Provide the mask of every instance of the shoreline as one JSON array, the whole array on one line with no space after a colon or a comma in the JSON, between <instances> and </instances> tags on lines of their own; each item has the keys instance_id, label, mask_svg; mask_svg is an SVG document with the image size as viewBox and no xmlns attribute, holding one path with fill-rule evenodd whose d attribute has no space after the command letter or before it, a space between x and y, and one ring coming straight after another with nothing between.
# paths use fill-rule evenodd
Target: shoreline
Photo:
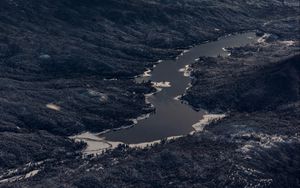
<instances>
[{"instance_id":1,"label":"shoreline","mask_svg":"<svg viewBox=\"0 0 300 188\"><path fill-rule=\"evenodd\" d=\"M101 153L106 150L114 149L120 144L125 144L122 142L116 142L105 140L104 134L114 131L118 131L132 128L132 127L137 125L139 121L149 118L151 115L151 113L147 113L133 119L128 119L134 123L128 126L123 126L118 128L110 129L97 133L92 133L88 131L69 137L71 139L87 143L87 147L81 152L85 155L97 155ZM199 132L203 131L205 126L209 124L210 122L224 118L227 115L223 114L212 114L207 112L199 121L191 126L194 130L188 134L194 134L195 132ZM189 64L182 68L177 71L183 73L183 77L189 77L190 79L188 86L183 94L174 98L173 100L178 100L194 109L194 110L199 111L199 109L196 109L185 100L183 98L189 88L192 87L192 81L193 77L191 73L193 70ZM150 93L144 94L145 98L145 103L150 105L149 98L159 92L165 87L171 87L171 82L151 82L152 86L157 91ZM161 140L168 139L166 140L176 139L187 135L179 135L177 136L172 136L165 138L148 142L144 142L135 144L129 144L128 147L137 147L141 148L161 142ZM135 76L134 78L137 83L141 83L143 82L150 81L151 73L156 66L156 63L151 68L147 68L143 74ZM235 35L235 33L231 34L228 34L217 38L217 40L206 41L206 42L196 45L193 47L211 42L217 41L227 37ZM183 49L176 59L181 56L190 51L190 49ZM246 31L242 32L235 32L238 34L242 34L247 33L252 31ZM193 62L199 61L199 58L195 58ZM157 63L163 63L163 60L158 60ZM99 144L98 146L95 146L95 142ZM150 107L155 107L152 103ZM222 50L226 49L224 46ZM92 148L98 148L96 149L90 149Z\"/></svg>"}]
</instances>

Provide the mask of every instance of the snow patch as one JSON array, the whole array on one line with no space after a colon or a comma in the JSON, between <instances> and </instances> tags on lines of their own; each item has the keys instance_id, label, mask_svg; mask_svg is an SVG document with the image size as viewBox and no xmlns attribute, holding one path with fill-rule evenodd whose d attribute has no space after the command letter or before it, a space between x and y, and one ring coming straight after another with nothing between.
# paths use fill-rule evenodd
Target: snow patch
<instances>
[{"instance_id":1,"label":"snow patch","mask_svg":"<svg viewBox=\"0 0 300 188\"><path fill-rule=\"evenodd\" d=\"M120 144L124 144L123 142L111 141L106 140L106 138L102 135L110 131L116 131L124 129L127 129L138 123L138 121L140 121L146 119L150 117L150 113L148 114L144 114L140 116L135 119L130 119L133 123L133 125L121 127L116 129L108 130L98 133L84 132L80 134L74 136L68 137L71 139L76 141L77 142L81 142L81 141L87 144L87 147L81 152L85 155L83 156L91 155L95 155L100 154L104 151L109 149L113 149L117 148Z\"/></svg>"},{"instance_id":2,"label":"snow patch","mask_svg":"<svg viewBox=\"0 0 300 188\"><path fill-rule=\"evenodd\" d=\"M191 50L183 50L181 54L178 56L182 56L186 53L190 51ZM177 60L179 57L176 57Z\"/></svg>"},{"instance_id":3,"label":"snow patch","mask_svg":"<svg viewBox=\"0 0 300 188\"><path fill-rule=\"evenodd\" d=\"M280 43L285 45L288 46L294 46L296 43L296 41L281 41Z\"/></svg>"},{"instance_id":4,"label":"snow patch","mask_svg":"<svg viewBox=\"0 0 300 188\"><path fill-rule=\"evenodd\" d=\"M185 77L190 77L191 75L192 70L190 66L191 65L185 65L185 67L178 70L178 72L183 72Z\"/></svg>"},{"instance_id":5,"label":"snow patch","mask_svg":"<svg viewBox=\"0 0 300 188\"><path fill-rule=\"evenodd\" d=\"M0 180L0 183L5 183L18 181L30 178L38 174L39 172L39 170L34 170L32 171L31 171L27 173L24 175L18 175L8 178L7 178Z\"/></svg>"},{"instance_id":6,"label":"snow patch","mask_svg":"<svg viewBox=\"0 0 300 188\"><path fill-rule=\"evenodd\" d=\"M227 116L224 114L206 114L208 115L204 115L202 119L197 123L193 125L192 126L196 132L200 132L204 130L204 127L210 123L215 120L219 120Z\"/></svg>"},{"instance_id":7,"label":"snow patch","mask_svg":"<svg viewBox=\"0 0 300 188\"><path fill-rule=\"evenodd\" d=\"M30 172L25 175L24 179L27 179L36 175L39 173L39 170L34 170Z\"/></svg>"},{"instance_id":8,"label":"snow patch","mask_svg":"<svg viewBox=\"0 0 300 188\"><path fill-rule=\"evenodd\" d=\"M138 121L139 121L149 118L151 114L149 112L148 114L144 114L140 116L139 117L134 119L130 119L134 124L134 125L138 123Z\"/></svg>"},{"instance_id":9,"label":"snow patch","mask_svg":"<svg viewBox=\"0 0 300 188\"><path fill-rule=\"evenodd\" d=\"M258 38L257 42L260 43L266 43L266 41L271 35L266 33L266 35L265 33L262 37Z\"/></svg>"},{"instance_id":10,"label":"snow patch","mask_svg":"<svg viewBox=\"0 0 300 188\"><path fill-rule=\"evenodd\" d=\"M52 110L59 111L61 110L61 107L52 103L50 103L46 105L46 107Z\"/></svg>"},{"instance_id":11,"label":"snow patch","mask_svg":"<svg viewBox=\"0 0 300 188\"><path fill-rule=\"evenodd\" d=\"M157 88L164 88L171 87L171 83L166 81L162 82L152 82L152 85Z\"/></svg>"},{"instance_id":12,"label":"snow patch","mask_svg":"<svg viewBox=\"0 0 300 188\"><path fill-rule=\"evenodd\" d=\"M91 96L95 96L100 97L100 101L102 102L106 102L108 100L108 96L106 94L92 90L88 90L88 92Z\"/></svg>"},{"instance_id":13,"label":"snow patch","mask_svg":"<svg viewBox=\"0 0 300 188\"><path fill-rule=\"evenodd\" d=\"M94 155L101 154L101 152L109 149L113 149L117 148L120 144L125 144L122 142L116 142L105 140L105 137L100 137L102 136L100 135L104 133L97 133L84 132L84 133L74 136L70 137L70 139L72 139L78 142L81 141L85 142L88 146L82 152L85 156L88 155ZM154 141L149 142L134 144L130 144L127 146L134 148L145 148L151 146L155 144L159 144L162 140L156 140ZM176 139L181 137L183 136L174 136L166 138L167 141Z\"/></svg>"},{"instance_id":14,"label":"snow patch","mask_svg":"<svg viewBox=\"0 0 300 188\"><path fill-rule=\"evenodd\" d=\"M177 95L179 96L174 97L174 100L180 101L182 97L182 95Z\"/></svg>"},{"instance_id":15,"label":"snow patch","mask_svg":"<svg viewBox=\"0 0 300 188\"><path fill-rule=\"evenodd\" d=\"M129 147L137 148L141 148L141 149L149 147L155 144L157 144L161 143L162 140L156 140L154 141L141 143L135 144L130 144ZM172 140L174 140L182 137L184 136L174 136L170 137L167 137L166 139L167 141Z\"/></svg>"},{"instance_id":16,"label":"snow patch","mask_svg":"<svg viewBox=\"0 0 300 188\"><path fill-rule=\"evenodd\" d=\"M150 69L147 69L143 74L142 76L145 77L151 77L151 73L150 75L151 71Z\"/></svg>"},{"instance_id":17,"label":"snow patch","mask_svg":"<svg viewBox=\"0 0 300 188\"><path fill-rule=\"evenodd\" d=\"M39 56L40 59L44 59L44 60L52 58L51 57L51 56L47 54L43 54Z\"/></svg>"},{"instance_id":18,"label":"snow patch","mask_svg":"<svg viewBox=\"0 0 300 188\"><path fill-rule=\"evenodd\" d=\"M296 141L300 141L300 137L296 135L296 136L291 137L279 135L270 135L261 133L257 133L253 132L251 133L241 133L233 135L232 134L233 138L238 138L236 139L243 138L243 139L247 138L250 140L244 144L239 150L243 153L247 153L251 151L254 147L255 148L259 147L267 149L274 147L279 143L291 142Z\"/></svg>"},{"instance_id":19,"label":"snow patch","mask_svg":"<svg viewBox=\"0 0 300 188\"><path fill-rule=\"evenodd\" d=\"M107 79L105 78L102 80L107 81L117 81L118 79L117 78L113 78Z\"/></svg>"},{"instance_id":20,"label":"snow patch","mask_svg":"<svg viewBox=\"0 0 300 188\"><path fill-rule=\"evenodd\" d=\"M88 155L99 154L103 151L107 149L112 149L116 148L119 144L123 144L120 142L116 142L106 141L104 137L101 137L101 134L103 134L107 132L108 131L106 131L99 133L95 133L85 132L81 134L69 137L69 138L74 140L77 142L84 142L88 145L87 146L82 152L84 155Z\"/></svg>"}]
</instances>

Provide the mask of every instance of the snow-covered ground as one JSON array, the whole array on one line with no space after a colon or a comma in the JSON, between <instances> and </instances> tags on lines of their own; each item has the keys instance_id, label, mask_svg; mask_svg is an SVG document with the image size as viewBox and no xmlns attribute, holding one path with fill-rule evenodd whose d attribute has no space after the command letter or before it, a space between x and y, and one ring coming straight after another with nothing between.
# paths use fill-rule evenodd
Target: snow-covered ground
<instances>
[{"instance_id":1,"label":"snow-covered ground","mask_svg":"<svg viewBox=\"0 0 300 188\"><path fill-rule=\"evenodd\" d=\"M196 132L198 132L203 131L204 127L209 124L209 123L213 121L222 119L223 118L227 116L224 114L207 114L205 115L204 115L202 119L197 123L193 125L192 126Z\"/></svg>"},{"instance_id":2,"label":"snow-covered ground","mask_svg":"<svg viewBox=\"0 0 300 188\"><path fill-rule=\"evenodd\" d=\"M171 83L167 81L163 81L165 82L152 82L152 85L156 88L164 88L171 87Z\"/></svg>"}]
</instances>

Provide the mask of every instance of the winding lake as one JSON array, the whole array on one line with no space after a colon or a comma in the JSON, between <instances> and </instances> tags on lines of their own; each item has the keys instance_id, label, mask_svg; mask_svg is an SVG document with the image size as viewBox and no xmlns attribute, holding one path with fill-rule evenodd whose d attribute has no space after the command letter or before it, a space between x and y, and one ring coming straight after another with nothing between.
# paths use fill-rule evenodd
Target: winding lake
<instances>
[{"instance_id":1,"label":"winding lake","mask_svg":"<svg viewBox=\"0 0 300 188\"><path fill-rule=\"evenodd\" d=\"M127 129L122 129L115 131L111 131L97 136L88 134L79 135L73 138L87 142L89 146L86 150L95 151L105 148L112 147L114 143L137 144L145 143L163 139L165 138L189 134L196 129L192 127L204 117L206 113L204 110L196 111L190 106L178 99L178 97L185 93L186 89L189 87L190 81L188 66L197 60L201 56L209 56L214 57L219 55L224 56L230 55L226 48L242 46L257 41L257 37L253 31L248 33L236 34L219 38L219 40L197 45L189 50L185 50L182 54L175 59L162 61L154 67L152 71L147 71L143 76L136 78L136 82L151 80L158 89L160 91L146 97L148 102L155 106L156 111L147 118L137 121L136 125Z\"/></svg>"}]
</instances>

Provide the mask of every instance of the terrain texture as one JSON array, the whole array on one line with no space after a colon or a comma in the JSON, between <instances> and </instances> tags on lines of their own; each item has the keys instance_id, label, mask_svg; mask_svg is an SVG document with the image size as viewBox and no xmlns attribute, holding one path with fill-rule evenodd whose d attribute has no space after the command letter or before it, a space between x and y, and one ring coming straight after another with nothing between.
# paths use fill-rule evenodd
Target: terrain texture
<instances>
[{"instance_id":1,"label":"terrain texture","mask_svg":"<svg viewBox=\"0 0 300 188\"><path fill-rule=\"evenodd\" d=\"M152 0L148 1L138 0L121 1L115 0L92 0L88 1L72 0L1 0L0 5L0 187L182 187L300 187L300 116L300 105L299 4L295 1L267 1L245 0L240 1L220 0L209 1L199 0ZM202 57L192 65L192 86L182 98L194 107L206 109L213 112L228 113L226 118L208 125L203 132L159 144L147 149L135 149L123 146L91 159L82 159L80 151L85 143L75 143L67 137L85 131L98 132L132 124L131 119L154 109L145 102L144 94L153 91L150 83L135 84L133 77L141 74L160 59L174 58L183 49L195 44L209 40L214 40L227 33L241 32L255 29L262 38L255 44L227 50L232 54L227 58L219 57L212 58ZM27 174L39 170L35 176ZM19 176L19 181L13 178Z\"/></svg>"}]
</instances>

